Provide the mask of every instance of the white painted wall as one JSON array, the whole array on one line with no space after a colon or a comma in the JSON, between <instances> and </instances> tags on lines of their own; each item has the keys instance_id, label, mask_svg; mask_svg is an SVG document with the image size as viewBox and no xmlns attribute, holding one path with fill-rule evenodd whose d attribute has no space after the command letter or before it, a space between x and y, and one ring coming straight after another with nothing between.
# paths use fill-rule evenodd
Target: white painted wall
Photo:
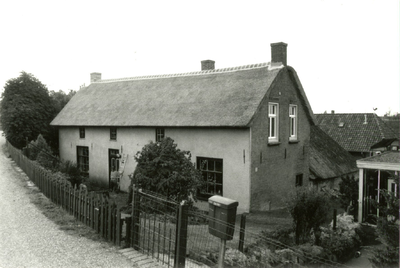
<instances>
[{"instance_id":1,"label":"white painted wall","mask_svg":"<svg viewBox=\"0 0 400 268\"><path fill-rule=\"evenodd\" d=\"M202 157L219 158L223 159L223 196L239 201L238 213L249 212L250 202L250 129L180 128L165 128L165 135L174 139L177 144L179 149L190 151L192 155L192 161L195 162L197 157ZM121 183L121 189L127 192L130 182L128 175L132 173L137 165L133 156L145 146L151 140L155 140L155 128L117 128L117 141L110 141L109 127L86 127L86 134L85 139L79 139L79 127L63 127L59 129L60 137L60 156L62 160L66 160L77 161L76 152L76 146L85 146L89 147L89 175L91 180L96 180L108 184L108 149L118 149L122 153L128 155L124 173Z\"/></svg>"}]
</instances>

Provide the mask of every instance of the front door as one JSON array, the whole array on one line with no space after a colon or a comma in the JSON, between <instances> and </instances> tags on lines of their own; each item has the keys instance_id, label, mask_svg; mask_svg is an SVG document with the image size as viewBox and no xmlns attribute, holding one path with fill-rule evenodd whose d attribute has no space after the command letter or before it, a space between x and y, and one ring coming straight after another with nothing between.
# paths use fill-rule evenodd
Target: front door
<instances>
[{"instance_id":1,"label":"front door","mask_svg":"<svg viewBox=\"0 0 400 268\"><path fill-rule=\"evenodd\" d=\"M119 150L115 149L109 149L109 187L111 187L111 176L112 172L120 170L119 169L119 157L118 159Z\"/></svg>"}]
</instances>

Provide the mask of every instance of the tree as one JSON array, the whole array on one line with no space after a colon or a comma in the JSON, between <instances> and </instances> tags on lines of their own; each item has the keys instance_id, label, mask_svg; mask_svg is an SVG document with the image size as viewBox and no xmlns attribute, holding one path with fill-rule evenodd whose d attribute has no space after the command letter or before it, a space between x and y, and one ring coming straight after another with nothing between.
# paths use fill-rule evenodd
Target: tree
<instances>
[{"instance_id":1,"label":"tree","mask_svg":"<svg viewBox=\"0 0 400 268\"><path fill-rule=\"evenodd\" d=\"M135 171L131 176L134 183L139 185L144 189L162 194L176 201L189 200L190 195L196 200L197 189L203 185L200 170L196 170L194 165L191 161L191 156L189 151L181 151L170 137L168 137L157 143L151 142L143 147L142 151L138 152L135 157L137 164Z\"/></svg>"},{"instance_id":2,"label":"tree","mask_svg":"<svg viewBox=\"0 0 400 268\"><path fill-rule=\"evenodd\" d=\"M22 71L20 76L7 81L2 94L1 109L1 123L7 140L14 146L20 149L26 145L28 141L34 140L40 133L47 139L50 133L49 128L49 124L52 119L54 114L54 110L47 87L31 74Z\"/></svg>"},{"instance_id":3,"label":"tree","mask_svg":"<svg viewBox=\"0 0 400 268\"><path fill-rule=\"evenodd\" d=\"M50 91L49 95L51 100L51 102L53 109L53 114L52 119L54 119L57 115L64 107L76 93L76 91L72 90L70 90L68 94L61 90L57 91L59 92L54 91ZM48 142L53 152L57 155L58 155L59 147L59 140L58 129L55 127L51 127L50 125L48 140Z\"/></svg>"},{"instance_id":4,"label":"tree","mask_svg":"<svg viewBox=\"0 0 400 268\"><path fill-rule=\"evenodd\" d=\"M76 93L76 91L72 90L71 89L67 95L64 91L60 90L58 92L51 90L53 91L50 91L49 95L52 102L52 105L54 109L54 117L60 112L69 101Z\"/></svg>"},{"instance_id":5,"label":"tree","mask_svg":"<svg viewBox=\"0 0 400 268\"><path fill-rule=\"evenodd\" d=\"M355 178L347 176L342 178L342 180L339 184L340 199L341 207L346 210L350 204L350 202L355 206L357 205L358 195L359 194L358 183L353 179Z\"/></svg>"}]
</instances>

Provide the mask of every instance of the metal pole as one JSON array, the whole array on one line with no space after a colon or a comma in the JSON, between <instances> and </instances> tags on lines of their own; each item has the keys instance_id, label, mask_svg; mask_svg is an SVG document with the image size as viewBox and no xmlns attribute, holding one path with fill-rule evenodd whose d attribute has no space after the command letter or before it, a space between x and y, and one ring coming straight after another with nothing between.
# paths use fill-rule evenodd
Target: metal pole
<instances>
[{"instance_id":1,"label":"metal pole","mask_svg":"<svg viewBox=\"0 0 400 268\"><path fill-rule=\"evenodd\" d=\"M378 206L377 211L377 217L379 217L379 207L380 191L380 170L378 170L378 189L377 202Z\"/></svg>"},{"instance_id":2,"label":"metal pole","mask_svg":"<svg viewBox=\"0 0 400 268\"><path fill-rule=\"evenodd\" d=\"M221 239L220 250L220 252L218 262L218 268L223 268L224 266L224 260L226 244L226 240L225 239Z\"/></svg>"}]
</instances>

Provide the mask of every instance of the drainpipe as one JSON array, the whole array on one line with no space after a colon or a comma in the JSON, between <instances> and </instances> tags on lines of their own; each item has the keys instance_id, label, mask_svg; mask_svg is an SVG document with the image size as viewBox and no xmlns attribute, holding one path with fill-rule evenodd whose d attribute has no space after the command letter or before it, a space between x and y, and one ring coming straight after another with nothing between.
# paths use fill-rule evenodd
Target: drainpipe
<instances>
[{"instance_id":1,"label":"drainpipe","mask_svg":"<svg viewBox=\"0 0 400 268\"><path fill-rule=\"evenodd\" d=\"M379 209L380 193L380 170L378 170L378 191L377 204L378 202L377 216L379 219Z\"/></svg>"}]
</instances>

